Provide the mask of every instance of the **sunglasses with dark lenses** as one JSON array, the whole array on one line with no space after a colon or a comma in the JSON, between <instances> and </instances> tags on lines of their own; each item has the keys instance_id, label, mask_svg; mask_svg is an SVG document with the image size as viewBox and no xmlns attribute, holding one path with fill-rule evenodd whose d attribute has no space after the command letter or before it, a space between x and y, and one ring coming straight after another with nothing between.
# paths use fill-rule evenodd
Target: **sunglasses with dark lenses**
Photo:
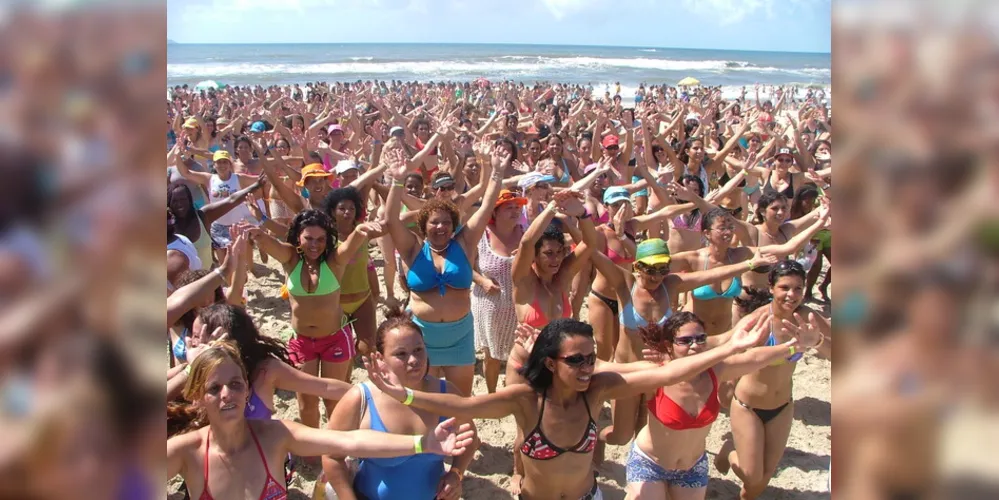
<instances>
[{"instance_id":1,"label":"sunglasses with dark lenses","mask_svg":"<svg viewBox=\"0 0 999 500\"><path fill-rule=\"evenodd\" d=\"M455 186L452 184L448 185L446 185L435 188L439 191L451 191L455 189Z\"/></svg>"},{"instance_id":2,"label":"sunglasses with dark lenses","mask_svg":"<svg viewBox=\"0 0 999 500\"><path fill-rule=\"evenodd\" d=\"M663 264L650 266L645 264L637 263L635 267L642 272L646 274L653 275L667 275L669 272L669 264Z\"/></svg>"},{"instance_id":3,"label":"sunglasses with dark lenses","mask_svg":"<svg viewBox=\"0 0 999 500\"><path fill-rule=\"evenodd\" d=\"M707 336L706 334L699 334L699 335L679 337L674 338L674 344L682 346L689 346L695 343L699 345L703 345L706 344Z\"/></svg>"},{"instance_id":4,"label":"sunglasses with dark lenses","mask_svg":"<svg viewBox=\"0 0 999 500\"><path fill-rule=\"evenodd\" d=\"M572 367L590 366L594 366L597 359L596 353L595 352L588 355L578 354L557 358L563 361L568 365Z\"/></svg>"},{"instance_id":5,"label":"sunglasses with dark lenses","mask_svg":"<svg viewBox=\"0 0 999 500\"><path fill-rule=\"evenodd\" d=\"M605 148L608 151L617 151L619 148L619 146L609 146Z\"/></svg>"}]
</instances>

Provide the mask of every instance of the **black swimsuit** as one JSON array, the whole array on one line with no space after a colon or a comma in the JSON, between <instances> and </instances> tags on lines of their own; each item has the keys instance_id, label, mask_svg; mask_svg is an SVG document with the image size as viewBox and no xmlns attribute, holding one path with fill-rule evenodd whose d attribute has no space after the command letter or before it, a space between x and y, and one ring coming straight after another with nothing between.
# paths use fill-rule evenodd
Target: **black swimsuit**
<instances>
[{"instance_id":1,"label":"black swimsuit","mask_svg":"<svg viewBox=\"0 0 999 500\"><path fill-rule=\"evenodd\" d=\"M792 174L788 180L788 186L783 190L779 191L780 194L782 194L789 200L794 199L793 176ZM770 179L772 177L772 173L767 179L763 187L763 193L765 194L778 192L771 184Z\"/></svg>"}]
</instances>

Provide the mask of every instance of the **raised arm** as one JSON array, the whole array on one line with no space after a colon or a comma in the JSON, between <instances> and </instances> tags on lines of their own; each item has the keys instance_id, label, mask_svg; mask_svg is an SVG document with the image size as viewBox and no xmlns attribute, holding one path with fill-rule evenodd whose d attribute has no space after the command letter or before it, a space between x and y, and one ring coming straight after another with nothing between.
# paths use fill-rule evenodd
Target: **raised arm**
<instances>
[{"instance_id":1,"label":"raised arm","mask_svg":"<svg viewBox=\"0 0 999 500\"><path fill-rule=\"evenodd\" d=\"M180 159L175 165L179 174L184 178L190 181L206 187L210 185L211 174L207 172L202 172L192 171L189 166L188 162L193 163L193 159L185 155L181 155Z\"/></svg>"},{"instance_id":2,"label":"raised arm","mask_svg":"<svg viewBox=\"0 0 999 500\"><path fill-rule=\"evenodd\" d=\"M502 175L512 159L512 155L504 150L496 148L489 163L490 167L483 166L482 179L489 178L486 186L481 205L468 220L465 227L460 236L463 240L465 249L474 249L483 235L490 219L501 188Z\"/></svg>"},{"instance_id":3,"label":"raised arm","mask_svg":"<svg viewBox=\"0 0 999 500\"><path fill-rule=\"evenodd\" d=\"M204 206L201 209L201 220L206 227L210 227L212 222L222 217L242 202L252 192L258 189L263 185L264 177L260 176L254 183L232 194L226 198Z\"/></svg>"},{"instance_id":4,"label":"raised arm","mask_svg":"<svg viewBox=\"0 0 999 500\"><path fill-rule=\"evenodd\" d=\"M402 199L405 189L403 182L407 172L407 164L403 152L397 148L383 153L383 160L389 164L388 172L391 184L386 202L384 211L389 234L401 255L408 258L417 244L416 236L405 226L400 217L402 205Z\"/></svg>"},{"instance_id":5,"label":"raised arm","mask_svg":"<svg viewBox=\"0 0 999 500\"><path fill-rule=\"evenodd\" d=\"M342 244L338 245L333 258L338 265L343 266L350 262L361 251L367 251L367 243L371 237L382 232L381 224L377 222L367 222L356 226L354 230Z\"/></svg>"},{"instance_id":6,"label":"raised arm","mask_svg":"<svg viewBox=\"0 0 999 500\"><path fill-rule=\"evenodd\" d=\"M297 253L294 247L290 244L279 240L258 227L243 223L241 227L250 237L256 244L258 249L273 257L286 266L294 259Z\"/></svg>"},{"instance_id":7,"label":"raised arm","mask_svg":"<svg viewBox=\"0 0 999 500\"><path fill-rule=\"evenodd\" d=\"M299 456L318 456L322 455L349 456L360 458L387 458L416 455L419 447L423 453L431 453L447 456L457 456L464 452L466 446L472 442L474 435L467 424L457 429L452 429L454 422L453 418L440 424L423 436L393 434L368 429L348 431L336 431L314 428L291 421L282 420L274 423L285 427L283 444L286 451Z\"/></svg>"},{"instance_id":8,"label":"raised arm","mask_svg":"<svg viewBox=\"0 0 999 500\"><path fill-rule=\"evenodd\" d=\"M822 229L827 226L830 218L828 207L823 207L815 212L823 212L815 222L804 231L800 232L783 244L775 245L768 245L760 248L760 252L774 255L781 257L795 253L801 248L805 246L810 239Z\"/></svg>"},{"instance_id":9,"label":"raised arm","mask_svg":"<svg viewBox=\"0 0 999 500\"><path fill-rule=\"evenodd\" d=\"M689 291L701 286L710 284L732 278L757 267L776 263L777 258L771 255L764 257L758 252L748 261L740 262L710 269L683 273L671 273L667 278L670 282L667 286L680 292Z\"/></svg>"},{"instance_id":10,"label":"raised arm","mask_svg":"<svg viewBox=\"0 0 999 500\"><path fill-rule=\"evenodd\" d=\"M535 245L551 222L555 215L556 211L556 207L554 201L549 203L543 211L537 215L525 232L520 242L516 256L514 258L512 276L513 281L516 282L527 276L535 259Z\"/></svg>"}]
</instances>

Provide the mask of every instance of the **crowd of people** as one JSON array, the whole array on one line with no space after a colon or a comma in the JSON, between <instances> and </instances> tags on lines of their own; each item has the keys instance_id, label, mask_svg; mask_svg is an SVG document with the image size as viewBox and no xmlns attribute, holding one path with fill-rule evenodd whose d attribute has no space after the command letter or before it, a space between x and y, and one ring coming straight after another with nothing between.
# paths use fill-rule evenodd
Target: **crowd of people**
<instances>
[{"instance_id":1,"label":"crowd of people","mask_svg":"<svg viewBox=\"0 0 999 500\"><path fill-rule=\"evenodd\" d=\"M481 443L473 421L515 416L516 440L489 445L512 449L511 494L522 499L602 499L595 473L607 444L631 445L626 465L628 499L705 499L709 482L707 436L720 411L730 416L732 435L714 455L713 467L741 480L740 499L760 498L785 452L793 418L795 368L803 356L831 357L830 320L816 311L829 302L830 265L831 117L822 90L758 86L728 100L717 87L648 86L629 108L617 94L594 97L579 85L475 81L460 83L365 82L211 89L172 88L167 108L169 405L168 479L181 475L190 498L285 498L294 463L322 463L323 478L340 499L461 499L463 477ZM246 282L271 258L283 269L286 284L276 293L291 304L289 341L262 335L247 309ZM300 423L274 419L277 389L297 393ZM477 350L481 351L486 393L473 394ZM612 425L598 429L597 417L606 401L612 407ZM364 364L370 380L352 385L351 368Z\"/></svg>"}]
</instances>

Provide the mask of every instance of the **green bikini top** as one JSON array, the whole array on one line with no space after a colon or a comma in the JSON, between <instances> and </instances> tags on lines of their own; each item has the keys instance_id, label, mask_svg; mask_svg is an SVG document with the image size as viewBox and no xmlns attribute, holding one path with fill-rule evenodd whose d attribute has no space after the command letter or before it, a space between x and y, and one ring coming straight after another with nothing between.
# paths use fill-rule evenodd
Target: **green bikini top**
<instances>
[{"instance_id":1,"label":"green bikini top","mask_svg":"<svg viewBox=\"0 0 999 500\"><path fill-rule=\"evenodd\" d=\"M301 277L304 259L300 259L298 263L292 272L288 275L287 284L287 289L290 295L297 296L319 296L332 294L340 289L340 283L325 260L320 263L320 272L318 281L315 292L307 292L301 281Z\"/></svg>"}]
</instances>

